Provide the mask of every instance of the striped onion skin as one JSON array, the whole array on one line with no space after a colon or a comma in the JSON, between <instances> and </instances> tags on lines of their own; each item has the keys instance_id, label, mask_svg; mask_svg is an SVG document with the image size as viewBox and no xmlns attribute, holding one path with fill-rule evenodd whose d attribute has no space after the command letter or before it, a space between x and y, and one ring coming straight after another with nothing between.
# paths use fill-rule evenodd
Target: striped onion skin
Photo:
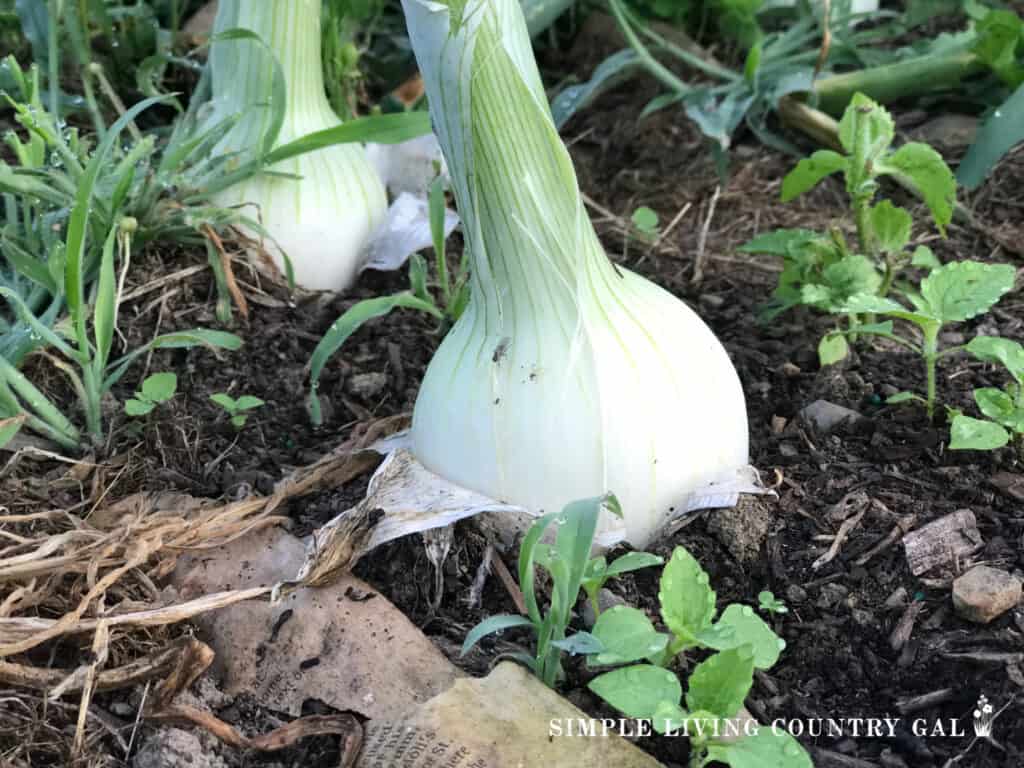
<instances>
[{"instance_id":1,"label":"striped onion skin","mask_svg":"<svg viewBox=\"0 0 1024 768\"><path fill-rule=\"evenodd\" d=\"M742 386L726 352L711 331L684 303L648 280L610 263L585 212L572 163L554 125L517 0L403 0L413 47L427 87L433 121L449 167L472 266L472 299L429 365L413 414L413 452L427 468L455 483L539 513L558 510L572 500L612 492L619 498L626 518L602 520L602 533L620 531L631 544L641 547L689 496L713 482L730 480L748 462L748 427Z\"/></svg>"},{"instance_id":2,"label":"striped onion skin","mask_svg":"<svg viewBox=\"0 0 1024 768\"><path fill-rule=\"evenodd\" d=\"M223 206L244 205L243 213L260 222L276 243L265 242L280 269L284 267L283 250L291 260L297 284L307 289L341 291L354 284L366 244L384 220L388 204L384 186L361 144L338 144L275 163L271 171L302 177L298 179L262 174L234 186L217 195L215 202ZM244 116L217 147L221 153L246 151L255 147L269 123L274 64L271 52L282 67L286 89L285 116L275 146L280 146L305 135L342 124L325 97L321 55L321 0L221 0L214 30L217 34L237 27L255 32L267 46L248 40L224 40L213 43L211 57L214 121L238 112Z\"/></svg>"}]
</instances>

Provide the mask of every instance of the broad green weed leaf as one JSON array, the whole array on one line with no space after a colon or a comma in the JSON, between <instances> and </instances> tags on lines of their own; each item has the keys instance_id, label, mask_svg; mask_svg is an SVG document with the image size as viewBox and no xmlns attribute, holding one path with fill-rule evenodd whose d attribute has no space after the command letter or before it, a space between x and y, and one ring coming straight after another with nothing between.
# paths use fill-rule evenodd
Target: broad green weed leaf
<instances>
[{"instance_id":1,"label":"broad green weed leaf","mask_svg":"<svg viewBox=\"0 0 1024 768\"><path fill-rule=\"evenodd\" d=\"M658 704L652 717L652 726L656 732L662 734L672 731L678 731L683 727L688 715L677 702L663 701Z\"/></svg>"},{"instance_id":2,"label":"broad green weed leaf","mask_svg":"<svg viewBox=\"0 0 1024 768\"><path fill-rule=\"evenodd\" d=\"M1012 11L991 9L976 25L977 40L972 48L974 52L1009 88L1015 88L1024 82L1024 70L1018 62L1018 52L1024 32L1024 22Z\"/></svg>"},{"instance_id":3,"label":"broad green weed leaf","mask_svg":"<svg viewBox=\"0 0 1024 768\"><path fill-rule=\"evenodd\" d=\"M693 644L698 633L710 624L715 614L716 594L709 584L709 578L696 559L682 546L677 546L662 572L659 589L659 596L662 617L667 627L689 645Z\"/></svg>"},{"instance_id":4,"label":"broad green weed leaf","mask_svg":"<svg viewBox=\"0 0 1024 768\"><path fill-rule=\"evenodd\" d=\"M631 218L634 226L642 233L650 235L656 233L658 228L659 220L657 213L647 206L640 206L634 212Z\"/></svg>"},{"instance_id":5,"label":"broad green weed leaf","mask_svg":"<svg viewBox=\"0 0 1024 768\"><path fill-rule=\"evenodd\" d=\"M145 415L151 412L155 406L154 402L140 400L133 398L125 401L125 413L129 416L136 417Z\"/></svg>"},{"instance_id":6,"label":"broad green weed leaf","mask_svg":"<svg viewBox=\"0 0 1024 768\"><path fill-rule=\"evenodd\" d=\"M844 335L840 334L826 334L819 343L818 348L818 352L819 362L821 367L832 365L846 358L849 353L849 345Z\"/></svg>"},{"instance_id":7,"label":"broad green weed leaf","mask_svg":"<svg viewBox=\"0 0 1024 768\"><path fill-rule=\"evenodd\" d=\"M958 413L953 419L950 430L951 438L949 448L955 450L993 450L1004 446L1010 441L1010 433L1003 427L991 421L975 419Z\"/></svg>"},{"instance_id":8,"label":"broad green weed leaf","mask_svg":"<svg viewBox=\"0 0 1024 768\"><path fill-rule=\"evenodd\" d=\"M216 393L211 395L210 396L210 400L229 412L235 412L237 409L237 404L234 398L225 393Z\"/></svg>"},{"instance_id":9,"label":"broad green weed leaf","mask_svg":"<svg viewBox=\"0 0 1024 768\"><path fill-rule=\"evenodd\" d=\"M237 410L241 411L254 409L265 405L265 401L254 396L248 395L243 395L237 399L235 405Z\"/></svg>"},{"instance_id":10,"label":"broad green weed leaf","mask_svg":"<svg viewBox=\"0 0 1024 768\"><path fill-rule=\"evenodd\" d=\"M865 163L877 159L891 144L895 133L893 120L885 109L862 93L856 93L851 100L842 117L839 126L839 137L841 145L852 158L862 158ZM859 175L861 169L850 169Z\"/></svg>"},{"instance_id":11,"label":"broad green weed leaf","mask_svg":"<svg viewBox=\"0 0 1024 768\"><path fill-rule=\"evenodd\" d=\"M919 192L929 209L940 232L945 233L945 227L951 222L956 200L956 181L950 169L938 152L926 144L913 142L904 145L887 157L878 169L879 173L885 173L899 177L907 181Z\"/></svg>"},{"instance_id":12,"label":"broad green weed leaf","mask_svg":"<svg viewBox=\"0 0 1024 768\"><path fill-rule=\"evenodd\" d=\"M588 688L626 716L646 719L654 716L662 702L678 703L682 695L682 688L676 675L669 671L652 665L643 664L620 668L598 676L588 684Z\"/></svg>"},{"instance_id":13,"label":"broad green weed leaf","mask_svg":"<svg viewBox=\"0 0 1024 768\"><path fill-rule=\"evenodd\" d=\"M650 657L663 651L668 643L668 635L657 632L652 622L643 612L635 608L624 606L615 606L601 613L594 626L593 635L599 639L603 646L603 650L587 661L595 665L625 664Z\"/></svg>"},{"instance_id":14,"label":"broad green weed leaf","mask_svg":"<svg viewBox=\"0 0 1024 768\"><path fill-rule=\"evenodd\" d=\"M1006 426L1012 426L1011 422L1015 411L1013 399L1007 393L1000 389L988 387L974 390L973 396L981 412L990 419Z\"/></svg>"},{"instance_id":15,"label":"broad green weed leaf","mask_svg":"<svg viewBox=\"0 0 1024 768\"><path fill-rule=\"evenodd\" d=\"M485 636L511 628L533 626L529 618L517 615L496 615L488 618L478 624L467 634L460 653L461 657L467 653Z\"/></svg>"},{"instance_id":16,"label":"broad green weed leaf","mask_svg":"<svg viewBox=\"0 0 1024 768\"><path fill-rule=\"evenodd\" d=\"M1002 363L1019 384L1024 384L1024 347L1016 341L998 337L978 336L968 343L967 351L981 361Z\"/></svg>"},{"instance_id":17,"label":"broad green weed leaf","mask_svg":"<svg viewBox=\"0 0 1024 768\"><path fill-rule=\"evenodd\" d=\"M142 394L149 400L155 403L160 403L169 400L175 393L177 386L177 375L171 371L152 374L143 381L141 389Z\"/></svg>"},{"instance_id":18,"label":"broad green weed leaf","mask_svg":"<svg viewBox=\"0 0 1024 768\"><path fill-rule=\"evenodd\" d=\"M905 209L895 206L889 200L884 200L869 209L869 218L874 238L880 251L889 254L895 254L901 252L910 240L912 224L911 216Z\"/></svg>"},{"instance_id":19,"label":"broad green weed leaf","mask_svg":"<svg viewBox=\"0 0 1024 768\"><path fill-rule=\"evenodd\" d=\"M732 718L741 707L752 685L754 665L754 655L750 646L742 646L717 653L704 661L695 668L689 679L689 689L686 695L686 706L690 711L705 710L723 718Z\"/></svg>"},{"instance_id":20,"label":"broad green weed leaf","mask_svg":"<svg viewBox=\"0 0 1024 768\"><path fill-rule=\"evenodd\" d=\"M1013 289L1016 271L1012 266L1003 264L987 264L971 261L962 261L948 264L931 272L921 283L921 296L927 304L932 315L942 323L962 322L988 311L1002 296Z\"/></svg>"},{"instance_id":21,"label":"broad green weed leaf","mask_svg":"<svg viewBox=\"0 0 1024 768\"><path fill-rule=\"evenodd\" d=\"M755 734L733 742L726 743L716 742L708 746L708 760L723 763L732 768L814 768L814 764L806 751L795 738L784 730L761 726Z\"/></svg>"},{"instance_id":22,"label":"broad green weed leaf","mask_svg":"<svg viewBox=\"0 0 1024 768\"><path fill-rule=\"evenodd\" d=\"M581 631L570 636L563 640L557 641L553 641L551 645L572 655L589 655L602 653L605 649L604 643L596 636L590 633Z\"/></svg>"},{"instance_id":23,"label":"broad green weed leaf","mask_svg":"<svg viewBox=\"0 0 1024 768\"><path fill-rule=\"evenodd\" d=\"M785 647L785 643L751 607L738 604L730 604L714 626L733 628L733 635L724 645L714 646L718 651L749 644L754 654L754 667L761 669L768 669L776 663L781 652Z\"/></svg>"},{"instance_id":24,"label":"broad green weed leaf","mask_svg":"<svg viewBox=\"0 0 1024 768\"><path fill-rule=\"evenodd\" d=\"M800 160L795 168L784 177L781 189L781 201L787 202L812 188L829 175L846 169L848 165L848 160L833 150L818 150L809 157Z\"/></svg>"}]
</instances>

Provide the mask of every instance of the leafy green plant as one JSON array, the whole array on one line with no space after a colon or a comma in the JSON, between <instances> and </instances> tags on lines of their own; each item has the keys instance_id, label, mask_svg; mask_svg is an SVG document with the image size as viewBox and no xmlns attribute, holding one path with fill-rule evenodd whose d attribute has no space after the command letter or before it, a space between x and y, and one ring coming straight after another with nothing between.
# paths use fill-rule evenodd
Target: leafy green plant
<instances>
[{"instance_id":1,"label":"leafy green plant","mask_svg":"<svg viewBox=\"0 0 1024 768\"><path fill-rule=\"evenodd\" d=\"M852 250L837 230L825 235L806 230L780 230L757 237L740 249L745 252L782 256L785 267L771 302L762 313L765 320L801 303L833 314L853 295L867 293L888 296L901 270L909 266L933 269L939 262L925 245L908 252L912 228L911 213L886 199L876 201L880 178L886 175L920 192L941 234L952 219L956 193L955 177L938 153L926 144L913 142L891 149L895 131L891 116L884 108L859 92L854 96L839 125L839 136L844 152L821 150L802 160L782 180L781 199L785 203L810 190L830 174L842 173L857 231L857 245Z\"/></svg>"},{"instance_id":2,"label":"leafy green plant","mask_svg":"<svg viewBox=\"0 0 1024 768\"><path fill-rule=\"evenodd\" d=\"M751 688L755 669L771 668L785 644L749 606L730 604L716 620L716 595L709 583L708 574L684 547L677 547L662 572L659 594L662 620L669 631L660 633L642 610L619 605L603 613L593 628L594 649L588 657L588 665L618 667L594 678L587 687L628 717L650 719L657 733L683 732L690 738L692 768L718 761L734 766L774 766L800 768L812 765L810 758L790 734L770 728L740 729L734 720ZM680 652L695 648L709 648L718 651L692 669L685 698L677 675L666 668Z\"/></svg>"},{"instance_id":3,"label":"leafy green plant","mask_svg":"<svg viewBox=\"0 0 1024 768\"><path fill-rule=\"evenodd\" d=\"M241 429L248 420L248 411L264 406L265 402L257 397L249 395L243 395L236 399L225 393L217 393L210 396L211 400L225 410L230 417L231 424L237 429Z\"/></svg>"},{"instance_id":4,"label":"leafy green plant","mask_svg":"<svg viewBox=\"0 0 1024 768\"><path fill-rule=\"evenodd\" d=\"M780 615L788 613L789 609L782 600L778 598L770 591L765 590L758 594L758 601L760 610L765 613Z\"/></svg>"},{"instance_id":5,"label":"leafy green plant","mask_svg":"<svg viewBox=\"0 0 1024 768\"><path fill-rule=\"evenodd\" d=\"M583 587L597 611L596 597L602 585L612 576L662 562L660 558L644 553L630 553L607 565L603 558L590 559L594 537L602 510L621 516L621 510L614 496L607 495L570 503L560 512L543 515L529 528L521 544L519 558L519 583L527 607L527 615L499 615L490 617L473 628L466 637L462 649L463 656L484 637L514 627L528 627L533 630L536 643L534 655L517 654L516 658L523 662L549 687L563 676L561 657L563 652L578 654L594 649L593 637L585 631L566 636L580 591ZM539 564L551 577L551 602L544 611L538 602L534 570ZM545 532L554 523L557 527L553 546L540 541Z\"/></svg>"},{"instance_id":6,"label":"leafy green plant","mask_svg":"<svg viewBox=\"0 0 1024 768\"><path fill-rule=\"evenodd\" d=\"M997 337L977 336L965 348L976 358L984 362L1001 364L1013 379L1002 388L986 387L974 390L973 397L985 420L967 416L955 409L950 409L951 421L951 433L950 450L992 450L1006 445L1016 437L1020 451L1024 452L1024 348L1016 341Z\"/></svg>"},{"instance_id":7,"label":"leafy green plant","mask_svg":"<svg viewBox=\"0 0 1024 768\"><path fill-rule=\"evenodd\" d=\"M631 221L634 232L641 238L646 241L651 242L657 237L659 229L659 219L657 213L647 206L640 206L633 213L631 217Z\"/></svg>"},{"instance_id":8,"label":"leafy green plant","mask_svg":"<svg viewBox=\"0 0 1024 768\"><path fill-rule=\"evenodd\" d=\"M431 185L429 192L429 221L435 261L437 299L432 292L428 280L428 267L424 257L414 253L409 262L409 289L390 295L361 300L344 312L331 326L318 343L310 359L310 394L308 403L311 420L316 425L322 424L322 413L318 394L319 380L326 363L365 322L388 314L398 307L426 312L440 322L444 331L460 317L469 300L469 276L468 249L464 251L456 271L452 273L449 269L445 248L445 220L446 216L444 179L438 176Z\"/></svg>"},{"instance_id":9,"label":"leafy green plant","mask_svg":"<svg viewBox=\"0 0 1024 768\"><path fill-rule=\"evenodd\" d=\"M124 406L125 413L129 416L136 417L147 415L157 406L170 400L176 392L177 386L177 375L171 372L162 372L148 376L143 382L140 390L136 392L134 397L127 400Z\"/></svg>"},{"instance_id":10,"label":"leafy green plant","mask_svg":"<svg viewBox=\"0 0 1024 768\"><path fill-rule=\"evenodd\" d=\"M891 299L876 295L863 293L851 297L836 311L856 317L867 315L879 315L906 322L919 330L920 340L908 333L896 333L892 320L876 323L855 323L848 330L832 332L826 336L819 351L825 364L846 355L845 335L873 335L888 339L920 355L925 367L926 388L924 396L910 392L900 392L886 399L891 404L916 400L925 404L929 419L933 416L936 399L936 364L941 357L961 349L957 346L939 350L939 335L942 328L950 323L963 322L986 312L1014 287L1015 269L1009 265L994 265L971 261L951 262L935 269L921 282L920 291L906 290L902 292L912 305L912 310Z\"/></svg>"}]
</instances>

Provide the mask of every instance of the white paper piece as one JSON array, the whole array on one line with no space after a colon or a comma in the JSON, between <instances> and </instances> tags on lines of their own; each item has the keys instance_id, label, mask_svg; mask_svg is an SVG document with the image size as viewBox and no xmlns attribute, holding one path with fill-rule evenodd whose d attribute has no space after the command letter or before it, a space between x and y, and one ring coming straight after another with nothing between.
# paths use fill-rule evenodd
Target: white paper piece
<instances>
[{"instance_id":1,"label":"white paper piece","mask_svg":"<svg viewBox=\"0 0 1024 768\"><path fill-rule=\"evenodd\" d=\"M395 196L407 192L419 197L425 197L432 181L438 174L438 167L443 177L448 178L448 172L437 137L432 133L427 135L396 144L387 145L370 143L366 145L367 156L378 172L389 192Z\"/></svg>"},{"instance_id":2,"label":"white paper piece","mask_svg":"<svg viewBox=\"0 0 1024 768\"><path fill-rule=\"evenodd\" d=\"M404 191L390 206L385 220L373 236L367 247L364 263L360 270L372 269L390 271L400 268L412 254L432 246L429 218L429 205L426 197L419 197ZM459 218L453 211L445 210L444 235L446 239L459 223Z\"/></svg>"}]
</instances>

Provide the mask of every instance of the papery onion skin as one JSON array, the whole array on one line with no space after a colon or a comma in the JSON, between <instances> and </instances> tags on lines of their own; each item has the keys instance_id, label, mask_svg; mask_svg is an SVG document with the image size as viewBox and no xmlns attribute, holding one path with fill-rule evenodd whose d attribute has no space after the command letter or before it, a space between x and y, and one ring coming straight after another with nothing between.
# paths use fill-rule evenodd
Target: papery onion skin
<instances>
[{"instance_id":1,"label":"papery onion skin","mask_svg":"<svg viewBox=\"0 0 1024 768\"><path fill-rule=\"evenodd\" d=\"M748 427L742 386L723 346L693 311L667 291L609 261L584 210L571 160L555 129L517 0L403 0L414 50L426 83L433 119L449 168L472 264L472 299L429 365L414 410L412 433L414 455L429 469L455 483L538 513L556 511L572 500L613 491L624 509L626 540L642 547L686 498L712 482L730 480L748 462ZM601 524L606 532L622 524L610 516Z\"/></svg>"},{"instance_id":2,"label":"papery onion skin","mask_svg":"<svg viewBox=\"0 0 1024 768\"><path fill-rule=\"evenodd\" d=\"M272 238L263 243L280 270L284 271L283 251L291 261L296 283L306 289L341 291L353 285L364 258L365 247L384 220L387 208L386 191L362 144L349 143L331 146L273 164L271 171L302 177L298 179L261 174L219 193L213 201L222 206L242 206L243 213L260 224ZM216 148L219 153L249 151L257 145L269 121L270 110L263 106L270 101L274 68L270 53L281 63L286 89L286 112L275 147L342 123L329 105L323 86L320 28L321 0L221 0L214 29L217 34L237 27L255 32L267 46L248 40L225 40L213 42L211 56L214 121L237 112L243 117Z\"/></svg>"}]
</instances>

